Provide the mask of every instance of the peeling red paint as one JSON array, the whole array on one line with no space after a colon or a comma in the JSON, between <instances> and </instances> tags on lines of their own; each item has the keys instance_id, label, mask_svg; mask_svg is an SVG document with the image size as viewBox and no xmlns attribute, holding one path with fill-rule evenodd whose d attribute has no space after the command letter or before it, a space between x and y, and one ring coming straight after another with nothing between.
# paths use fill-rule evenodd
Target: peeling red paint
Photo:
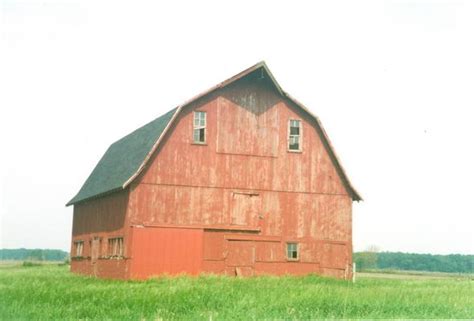
<instances>
[{"instance_id":1,"label":"peeling red paint","mask_svg":"<svg viewBox=\"0 0 474 321\"><path fill-rule=\"evenodd\" d=\"M351 278L352 256L352 197L348 193L315 126L313 119L280 95L268 82L245 78L187 106L177 118L175 124L138 179L124 192L114 194L75 206L73 240L91 240L97 237L106 238L121 234L125 241L125 254L122 260L88 258L72 262L72 271L107 277L132 278L145 278L163 273L178 274L218 273L244 276L264 274L299 274L316 273L344 278ZM302 152L287 151L288 122L292 118L302 122ZM193 111L205 111L207 115L206 145L193 144ZM297 261L286 258L286 242L298 243L299 255ZM85 252L92 251L86 247Z\"/></svg>"}]
</instances>

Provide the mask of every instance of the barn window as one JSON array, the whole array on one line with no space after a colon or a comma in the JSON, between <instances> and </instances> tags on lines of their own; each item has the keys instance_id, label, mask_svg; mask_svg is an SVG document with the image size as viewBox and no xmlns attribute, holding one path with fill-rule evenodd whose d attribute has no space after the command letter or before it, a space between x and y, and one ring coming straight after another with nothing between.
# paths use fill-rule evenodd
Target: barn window
<instances>
[{"instance_id":1,"label":"barn window","mask_svg":"<svg viewBox=\"0 0 474 321\"><path fill-rule=\"evenodd\" d=\"M117 237L119 238L109 238L108 241L108 256L113 257L119 257L123 256L124 251L123 242L123 238L121 237Z\"/></svg>"},{"instance_id":2,"label":"barn window","mask_svg":"<svg viewBox=\"0 0 474 321\"><path fill-rule=\"evenodd\" d=\"M296 260L299 258L298 247L298 243L287 243L287 258L290 260Z\"/></svg>"},{"instance_id":3,"label":"barn window","mask_svg":"<svg viewBox=\"0 0 474 321\"><path fill-rule=\"evenodd\" d=\"M74 244L74 256L79 257L81 257L83 255L83 251L84 243L83 241L75 241Z\"/></svg>"},{"instance_id":4,"label":"barn window","mask_svg":"<svg viewBox=\"0 0 474 321\"><path fill-rule=\"evenodd\" d=\"M203 144L206 142L206 112L196 111L194 114L193 138L194 143Z\"/></svg>"},{"instance_id":5,"label":"barn window","mask_svg":"<svg viewBox=\"0 0 474 321\"><path fill-rule=\"evenodd\" d=\"M291 151L301 151L301 142L302 134L301 121L299 120L295 120L291 119L289 120L288 133L288 150Z\"/></svg>"}]
</instances>

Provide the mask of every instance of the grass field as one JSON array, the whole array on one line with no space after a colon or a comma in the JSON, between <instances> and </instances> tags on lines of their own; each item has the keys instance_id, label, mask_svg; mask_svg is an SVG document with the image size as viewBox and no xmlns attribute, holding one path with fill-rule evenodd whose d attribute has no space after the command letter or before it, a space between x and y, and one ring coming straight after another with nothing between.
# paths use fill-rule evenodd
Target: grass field
<instances>
[{"instance_id":1,"label":"grass field","mask_svg":"<svg viewBox=\"0 0 474 321\"><path fill-rule=\"evenodd\" d=\"M233 278L218 276L159 278L146 281L120 281L96 279L70 274L68 266L49 265L29 267L6 265L0 267L0 318L7 320L23 319L28 320L66 320L70 319L125 320L220 320L329 319L373 319L377 318L428 319L474 319L474 282L468 278L442 277L434 279L418 278L392 278L374 277L366 273L354 283L314 276L298 277L271 277Z\"/></svg>"}]
</instances>

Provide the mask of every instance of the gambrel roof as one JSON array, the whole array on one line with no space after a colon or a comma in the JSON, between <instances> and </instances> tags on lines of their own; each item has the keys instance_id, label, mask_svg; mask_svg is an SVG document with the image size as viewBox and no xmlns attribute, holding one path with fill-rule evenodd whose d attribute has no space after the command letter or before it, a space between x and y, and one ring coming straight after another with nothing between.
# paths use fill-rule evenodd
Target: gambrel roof
<instances>
[{"instance_id":1,"label":"gambrel roof","mask_svg":"<svg viewBox=\"0 0 474 321\"><path fill-rule=\"evenodd\" d=\"M261 62L213 87L129 134L111 145L101 159L76 195L66 205L68 206L120 190L125 189L141 172L157 148L176 117L184 107L207 95L236 81L260 69L268 76L276 89L283 98L287 99L315 120L315 126L326 148L347 191L354 201L363 200L350 182L339 160L319 119L315 116L304 106L285 92L281 88L264 62Z\"/></svg>"}]
</instances>

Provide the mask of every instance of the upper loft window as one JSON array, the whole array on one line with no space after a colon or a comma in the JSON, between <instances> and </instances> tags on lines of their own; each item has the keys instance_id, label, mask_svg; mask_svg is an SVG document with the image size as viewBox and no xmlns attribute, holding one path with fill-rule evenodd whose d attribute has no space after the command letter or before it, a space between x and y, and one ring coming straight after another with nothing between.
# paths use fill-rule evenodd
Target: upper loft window
<instances>
[{"instance_id":1,"label":"upper loft window","mask_svg":"<svg viewBox=\"0 0 474 321\"><path fill-rule=\"evenodd\" d=\"M83 241L75 241L74 244L74 256L77 257L81 257L83 255L83 251L84 243Z\"/></svg>"},{"instance_id":2,"label":"upper loft window","mask_svg":"<svg viewBox=\"0 0 474 321\"><path fill-rule=\"evenodd\" d=\"M194 143L203 144L206 142L206 112L196 111L194 114L193 138Z\"/></svg>"},{"instance_id":3,"label":"upper loft window","mask_svg":"<svg viewBox=\"0 0 474 321\"><path fill-rule=\"evenodd\" d=\"M288 139L288 150L291 151L301 151L301 144L302 132L301 121L299 120L295 120L291 119L289 120Z\"/></svg>"}]
</instances>

